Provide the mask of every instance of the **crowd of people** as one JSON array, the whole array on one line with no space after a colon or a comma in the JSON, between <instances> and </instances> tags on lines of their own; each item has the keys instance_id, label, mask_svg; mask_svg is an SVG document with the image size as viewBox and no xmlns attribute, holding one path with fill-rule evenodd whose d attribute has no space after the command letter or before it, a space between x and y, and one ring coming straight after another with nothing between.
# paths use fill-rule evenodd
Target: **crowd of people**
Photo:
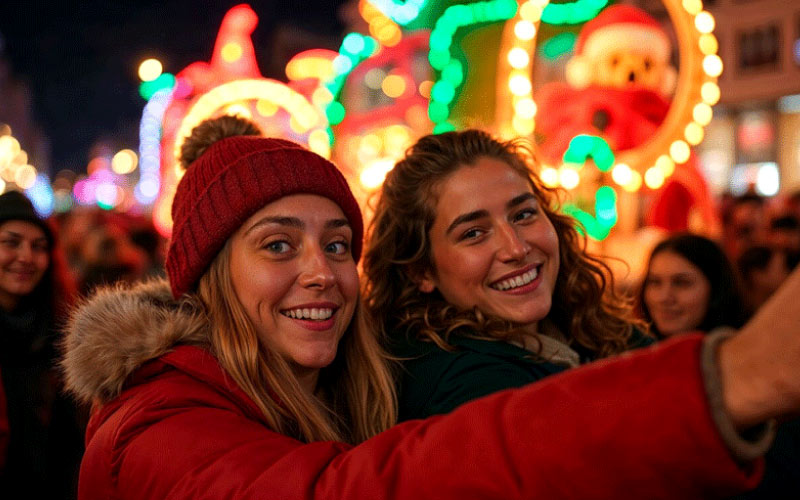
<instances>
[{"instance_id":1,"label":"crowd of people","mask_svg":"<svg viewBox=\"0 0 800 500\"><path fill-rule=\"evenodd\" d=\"M182 177L172 205L173 231L168 246L143 218L80 210L44 222L20 192L0 195L0 325L0 491L23 491L32 498L736 498L778 498L779 492L800 492L797 414L800 409L800 310L792 306L800 289L800 198L789 198L779 211L757 196L734 197L723 204L725 231L719 243L698 234L672 234L654 248L636 298L622 293L603 258L590 254L572 219L559 212L557 192L543 184L525 141L502 141L476 129L422 137L387 175L368 225L344 177L331 162L290 141L267 138L249 120L224 116L202 122L185 142L181 152Z\"/></svg>"}]
</instances>

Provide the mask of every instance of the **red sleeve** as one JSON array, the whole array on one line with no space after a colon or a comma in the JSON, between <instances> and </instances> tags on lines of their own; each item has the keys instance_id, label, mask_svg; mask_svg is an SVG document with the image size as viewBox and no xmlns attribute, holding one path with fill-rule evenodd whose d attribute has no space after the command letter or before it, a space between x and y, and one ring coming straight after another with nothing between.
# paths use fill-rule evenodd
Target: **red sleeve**
<instances>
[{"instance_id":1,"label":"red sleeve","mask_svg":"<svg viewBox=\"0 0 800 500\"><path fill-rule=\"evenodd\" d=\"M106 491L93 490L92 467L107 467L116 474L111 486L120 498L350 499L529 499L610 499L723 498L754 486L761 475L761 462L742 470L729 455L714 426L706 400L700 370L701 337L690 336L561 374L521 389L507 390L469 403L447 415L403 423L355 447L325 441L306 445L272 432L232 411L206 407L187 409L184 404L152 410L130 410L130 416L118 411L120 427L103 429L94 438L112 443L102 452L90 445L82 472L81 499L105 498ZM96 488L110 487L97 482Z\"/></svg>"}]
</instances>

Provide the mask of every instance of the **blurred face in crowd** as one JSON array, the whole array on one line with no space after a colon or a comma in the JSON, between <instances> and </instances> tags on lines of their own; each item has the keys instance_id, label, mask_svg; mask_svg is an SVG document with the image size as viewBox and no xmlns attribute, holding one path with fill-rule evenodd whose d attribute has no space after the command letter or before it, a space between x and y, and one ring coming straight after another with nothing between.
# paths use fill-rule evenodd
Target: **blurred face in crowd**
<instances>
[{"instance_id":1,"label":"blurred face in crowd","mask_svg":"<svg viewBox=\"0 0 800 500\"><path fill-rule=\"evenodd\" d=\"M525 325L535 330L538 322L549 313L559 267L559 243L554 227L541 208L528 180L502 161L490 158L481 158L473 165L463 166L446 178L435 190L436 196L435 219L429 233L433 268L425 273L417 287L427 293L438 290L446 300L462 309L478 308L481 312Z\"/></svg>"},{"instance_id":2,"label":"blurred face in crowd","mask_svg":"<svg viewBox=\"0 0 800 500\"><path fill-rule=\"evenodd\" d=\"M10 220L0 224L0 305L7 310L11 310L19 303L20 299L32 292L41 280L49 265L49 243L43 230L38 226L29 222L18 220Z\"/></svg>"},{"instance_id":3,"label":"blurred face in crowd","mask_svg":"<svg viewBox=\"0 0 800 500\"><path fill-rule=\"evenodd\" d=\"M315 380L319 370L334 361L339 342L349 325L357 303L358 283L356 264L351 253L352 231L347 219L337 204L327 198L315 195L299 194L284 197L267 205L250 217L232 237L230 268L234 289L250 320L256 327L260 340L287 360L301 380Z\"/></svg>"},{"instance_id":4,"label":"blurred face in crowd","mask_svg":"<svg viewBox=\"0 0 800 500\"><path fill-rule=\"evenodd\" d=\"M652 257L645 283L644 300L657 329L663 336L670 336L694 330L702 323L707 310L710 298L711 285L700 269L678 254L668 251L662 251Z\"/></svg>"}]
</instances>

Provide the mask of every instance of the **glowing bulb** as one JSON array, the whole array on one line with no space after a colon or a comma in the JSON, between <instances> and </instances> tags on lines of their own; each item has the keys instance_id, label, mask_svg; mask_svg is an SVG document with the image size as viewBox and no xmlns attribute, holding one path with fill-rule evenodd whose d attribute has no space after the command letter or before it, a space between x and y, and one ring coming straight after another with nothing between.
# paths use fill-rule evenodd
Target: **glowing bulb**
<instances>
[{"instance_id":1,"label":"glowing bulb","mask_svg":"<svg viewBox=\"0 0 800 500\"><path fill-rule=\"evenodd\" d=\"M362 186L368 189L374 189L380 186L383 182L387 173L394 167L394 163L391 159L383 158L372 162L366 167L362 171L359 177Z\"/></svg>"},{"instance_id":2,"label":"glowing bulb","mask_svg":"<svg viewBox=\"0 0 800 500\"><path fill-rule=\"evenodd\" d=\"M36 179L36 171L34 167L26 164L17 169L14 175L14 181L20 188L25 189L29 189L34 183Z\"/></svg>"},{"instance_id":3,"label":"glowing bulb","mask_svg":"<svg viewBox=\"0 0 800 500\"><path fill-rule=\"evenodd\" d=\"M530 59L527 52L523 48L519 47L515 47L509 51L507 57L509 64L513 67L517 69L521 69L526 67L529 63Z\"/></svg>"},{"instance_id":4,"label":"glowing bulb","mask_svg":"<svg viewBox=\"0 0 800 500\"><path fill-rule=\"evenodd\" d=\"M550 167L546 167L542 169L540 176L541 179L544 184L549 187L558 187L558 180L559 176L558 171L554 168Z\"/></svg>"},{"instance_id":5,"label":"glowing bulb","mask_svg":"<svg viewBox=\"0 0 800 500\"><path fill-rule=\"evenodd\" d=\"M532 88L531 82L529 78L523 75L517 75L509 78L509 88L514 95L520 96L524 96L530 93Z\"/></svg>"},{"instance_id":6,"label":"glowing bulb","mask_svg":"<svg viewBox=\"0 0 800 500\"><path fill-rule=\"evenodd\" d=\"M661 170L664 178L670 177L674 172L675 168L675 164L671 158L667 155L660 155L655 162L655 166Z\"/></svg>"},{"instance_id":7,"label":"glowing bulb","mask_svg":"<svg viewBox=\"0 0 800 500\"><path fill-rule=\"evenodd\" d=\"M371 156L375 156L380 152L383 147L383 142L381 138L375 134L368 134L361 138L359 149L367 155Z\"/></svg>"},{"instance_id":8,"label":"glowing bulb","mask_svg":"<svg viewBox=\"0 0 800 500\"><path fill-rule=\"evenodd\" d=\"M561 167L559 170L559 181L562 186L567 189L574 189L578 185L580 181L580 177L578 171L573 168L569 167Z\"/></svg>"},{"instance_id":9,"label":"glowing bulb","mask_svg":"<svg viewBox=\"0 0 800 500\"><path fill-rule=\"evenodd\" d=\"M153 81L161 75L163 71L162 63L156 59L147 59L140 64L138 70L138 75L143 82Z\"/></svg>"},{"instance_id":10,"label":"glowing bulb","mask_svg":"<svg viewBox=\"0 0 800 500\"><path fill-rule=\"evenodd\" d=\"M717 53L718 49L718 42L716 38L713 34L708 33L700 36L698 43L701 52L705 55L709 55Z\"/></svg>"},{"instance_id":11,"label":"glowing bulb","mask_svg":"<svg viewBox=\"0 0 800 500\"><path fill-rule=\"evenodd\" d=\"M406 89L406 83L404 78L399 75L388 75L383 81L381 87L384 93L391 98L396 98L402 96Z\"/></svg>"},{"instance_id":12,"label":"glowing bulb","mask_svg":"<svg viewBox=\"0 0 800 500\"><path fill-rule=\"evenodd\" d=\"M704 57L702 65L704 70L706 74L712 77L718 77L722 72L723 68L723 64L721 58L715 54L711 54Z\"/></svg>"},{"instance_id":13,"label":"glowing bulb","mask_svg":"<svg viewBox=\"0 0 800 500\"><path fill-rule=\"evenodd\" d=\"M333 96L331 92L325 86L319 86L312 94L312 103L316 106L322 108L328 104L333 101Z\"/></svg>"},{"instance_id":14,"label":"glowing bulb","mask_svg":"<svg viewBox=\"0 0 800 500\"><path fill-rule=\"evenodd\" d=\"M702 9L702 0L683 0L682 5L686 12L691 15L695 15L699 13Z\"/></svg>"},{"instance_id":15,"label":"glowing bulb","mask_svg":"<svg viewBox=\"0 0 800 500\"><path fill-rule=\"evenodd\" d=\"M714 29L715 25L715 21L713 17L708 11L703 11L696 15L695 20L695 26L699 32L706 34L711 33Z\"/></svg>"},{"instance_id":16,"label":"glowing bulb","mask_svg":"<svg viewBox=\"0 0 800 500\"><path fill-rule=\"evenodd\" d=\"M660 188L664 183L664 178L663 173L660 168L652 167L645 172L644 181L649 188L654 190Z\"/></svg>"},{"instance_id":17,"label":"glowing bulb","mask_svg":"<svg viewBox=\"0 0 800 500\"><path fill-rule=\"evenodd\" d=\"M712 82L707 82L702 85L701 90L701 95L703 102L707 104L712 106L718 102L720 98L720 88L716 83Z\"/></svg>"},{"instance_id":18,"label":"glowing bulb","mask_svg":"<svg viewBox=\"0 0 800 500\"><path fill-rule=\"evenodd\" d=\"M434 82L430 80L425 80L420 83L418 89L421 96L427 98L425 99L430 99L431 93L432 88L434 84Z\"/></svg>"},{"instance_id":19,"label":"glowing bulb","mask_svg":"<svg viewBox=\"0 0 800 500\"><path fill-rule=\"evenodd\" d=\"M228 106L225 108L224 113L231 116L238 116L247 119L252 119L252 114L248 106L240 103L236 103Z\"/></svg>"},{"instance_id":20,"label":"glowing bulb","mask_svg":"<svg viewBox=\"0 0 800 500\"><path fill-rule=\"evenodd\" d=\"M630 182L633 176L631 168L625 164L617 164L612 170L612 178L619 186L624 186Z\"/></svg>"},{"instance_id":21,"label":"glowing bulb","mask_svg":"<svg viewBox=\"0 0 800 500\"><path fill-rule=\"evenodd\" d=\"M670 146L669 150L671 158L673 159L675 163L682 164L688 160L690 156L690 150L689 146L685 141L681 140L675 140Z\"/></svg>"},{"instance_id":22,"label":"glowing bulb","mask_svg":"<svg viewBox=\"0 0 800 500\"><path fill-rule=\"evenodd\" d=\"M518 39L526 41L534 38L536 34L536 29L535 25L531 22L526 20L522 20L517 22L514 28L514 32Z\"/></svg>"},{"instance_id":23,"label":"glowing bulb","mask_svg":"<svg viewBox=\"0 0 800 500\"><path fill-rule=\"evenodd\" d=\"M129 149L123 149L115 154L112 159L111 164L112 170L119 175L123 175L131 173L136 169L138 161L138 157L135 152Z\"/></svg>"},{"instance_id":24,"label":"glowing bulb","mask_svg":"<svg viewBox=\"0 0 800 500\"><path fill-rule=\"evenodd\" d=\"M627 184L623 186L624 190L632 193L637 191L641 188L642 182L642 177L640 173L632 169L632 174L631 181Z\"/></svg>"},{"instance_id":25,"label":"glowing bulb","mask_svg":"<svg viewBox=\"0 0 800 500\"><path fill-rule=\"evenodd\" d=\"M259 99L256 104L256 109L258 113L265 117L269 117L274 115L278 110L278 106L273 102L269 100L263 99Z\"/></svg>"},{"instance_id":26,"label":"glowing bulb","mask_svg":"<svg viewBox=\"0 0 800 500\"><path fill-rule=\"evenodd\" d=\"M537 105L532 99L528 98L523 98L516 102L515 106L515 110L516 114L523 118L532 119L536 115L537 111Z\"/></svg>"},{"instance_id":27,"label":"glowing bulb","mask_svg":"<svg viewBox=\"0 0 800 500\"><path fill-rule=\"evenodd\" d=\"M542 13L542 7L536 3L531 1L526 1L520 8L520 17L524 20L535 23L539 21L541 17Z\"/></svg>"},{"instance_id":28,"label":"glowing bulb","mask_svg":"<svg viewBox=\"0 0 800 500\"><path fill-rule=\"evenodd\" d=\"M532 119L528 119L515 115L512 120L512 125L515 130L517 134L525 136L533 133L534 127L534 122Z\"/></svg>"},{"instance_id":29,"label":"glowing bulb","mask_svg":"<svg viewBox=\"0 0 800 500\"><path fill-rule=\"evenodd\" d=\"M225 44L221 50L221 54L224 61L231 63L236 61L240 59L243 53L242 47L238 43L230 42Z\"/></svg>"},{"instance_id":30,"label":"glowing bulb","mask_svg":"<svg viewBox=\"0 0 800 500\"><path fill-rule=\"evenodd\" d=\"M695 122L702 126L706 126L710 123L713 116L713 112L711 107L707 104L703 103L698 103L693 109L692 115Z\"/></svg>"},{"instance_id":31,"label":"glowing bulb","mask_svg":"<svg viewBox=\"0 0 800 500\"><path fill-rule=\"evenodd\" d=\"M310 133L308 139L308 143L311 150L326 158L330 158L330 142L328 134L325 130L316 129Z\"/></svg>"},{"instance_id":32,"label":"glowing bulb","mask_svg":"<svg viewBox=\"0 0 800 500\"><path fill-rule=\"evenodd\" d=\"M691 122L685 127L684 136L688 144L693 145L697 145L703 140L704 136L703 128L695 122Z\"/></svg>"}]
</instances>

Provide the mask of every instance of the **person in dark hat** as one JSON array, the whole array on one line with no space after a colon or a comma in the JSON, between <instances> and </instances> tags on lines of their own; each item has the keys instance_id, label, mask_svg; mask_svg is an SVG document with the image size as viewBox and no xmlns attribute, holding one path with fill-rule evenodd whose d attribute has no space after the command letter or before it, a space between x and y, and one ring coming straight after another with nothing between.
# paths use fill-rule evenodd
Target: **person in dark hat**
<instances>
[{"instance_id":1,"label":"person in dark hat","mask_svg":"<svg viewBox=\"0 0 800 500\"><path fill-rule=\"evenodd\" d=\"M75 291L55 241L55 235L49 224L38 215L29 199L20 192L10 191L0 195L0 375L2 382L0 402L6 400L0 411L6 420L0 426L8 429L7 447L0 447L0 492L23 492L26 498L73 498L76 492L78 467L82 451L81 428L76 407L62 392L57 362L58 325L64 320Z\"/></svg>"}]
</instances>

